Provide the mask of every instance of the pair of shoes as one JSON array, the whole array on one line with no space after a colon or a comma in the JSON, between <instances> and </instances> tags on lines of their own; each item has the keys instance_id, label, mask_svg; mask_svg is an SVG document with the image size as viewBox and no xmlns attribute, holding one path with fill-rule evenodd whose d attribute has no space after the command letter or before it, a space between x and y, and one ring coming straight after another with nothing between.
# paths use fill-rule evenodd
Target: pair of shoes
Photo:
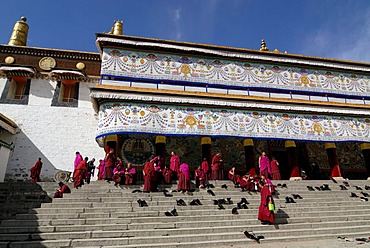
<instances>
[{"instance_id":1,"label":"pair of shoes","mask_svg":"<svg viewBox=\"0 0 370 248\"><path fill-rule=\"evenodd\" d=\"M260 243L259 238L255 236L256 235L252 232L248 232L247 229L245 232L244 230L244 235L248 238L255 241L255 242Z\"/></svg>"},{"instance_id":2,"label":"pair of shoes","mask_svg":"<svg viewBox=\"0 0 370 248\"><path fill-rule=\"evenodd\" d=\"M173 216L178 216L177 210L174 208L174 209L170 211L166 211L165 214L165 216L170 216L168 217Z\"/></svg>"},{"instance_id":3,"label":"pair of shoes","mask_svg":"<svg viewBox=\"0 0 370 248\"><path fill-rule=\"evenodd\" d=\"M298 194L292 194L293 198L296 199L304 199Z\"/></svg>"},{"instance_id":4,"label":"pair of shoes","mask_svg":"<svg viewBox=\"0 0 370 248\"><path fill-rule=\"evenodd\" d=\"M229 187L225 184L224 184L220 187L227 190L228 188Z\"/></svg>"},{"instance_id":5,"label":"pair of shoes","mask_svg":"<svg viewBox=\"0 0 370 248\"><path fill-rule=\"evenodd\" d=\"M139 207L148 207L148 205L145 200L142 200L141 199L137 200L137 201L139 205Z\"/></svg>"},{"instance_id":6,"label":"pair of shoes","mask_svg":"<svg viewBox=\"0 0 370 248\"><path fill-rule=\"evenodd\" d=\"M357 189L355 190L362 190L362 188L358 186L353 186Z\"/></svg>"},{"instance_id":7,"label":"pair of shoes","mask_svg":"<svg viewBox=\"0 0 370 248\"><path fill-rule=\"evenodd\" d=\"M196 205L203 205L200 201L199 199L195 199L191 201L190 201L189 205L193 206Z\"/></svg>"},{"instance_id":8,"label":"pair of shoes","mask_svg":"<svg viewBox=\"0 0 370 248\"><path fill-rule=\"evenodd\" d=\"M353 197L358 198L359 197L356 193L352 192L351 193L350 197Z\"/></svg>"},{"instance_id":9,"label":"pair of shoes","mask_svg":"<svg viewBox=\"0 0 370 248\"><path fill-rule=\"evenodd\" d=\"M285 198L286 202L285 200L285 203L296 203L293 198L288 196L288 197Z\"/></svg>"},{"instance_id":10,"label":"pair of shoes","mask_svg":"<svg viewBox=\"0 0 370 248\"><path fill-rule=\"evenodd\" d=\"M213 196L216 196L214 192L210 189L209 190L208 188L207 193Z\"/></svg>"},{"instance_id":11,"label":"pair of shoes","mask_svg":"<svg viewBox=\"0 0 370 248\"><path fill-rule=\"evenodd\" d=\"M178 199L177 201L176 199L177 205L178 206L186 206L187 205L183 199Z\"/></svg>"},{"instance_id":12,"label":"pair of shoes","mask_svg":"<svg viewBox=\"0 0 370 248\"><path fill-rule=\"evenodd\" d=\"M237 204L237 208L240 209L248 209L248 206L244 203L240 202L238 203Z\"/></svg>"},{"instance_id":13,"label":"pair of shoes","mask_svg":"<svg viewBox=\"0 0 370 248\"><path fill-rule=\"evenodd\" d=\"M365 186L365 190L370 190L370 186L366 185Z\"/></svg>"},{"instance_id":14,"label":"pair of shoes","mask_svg":"<svg viewBox=\"0 0 370 248\"><path fill-rule=\"evenodd\" d=\"M368 198L364 197L360 197L361 201L368 201Z\"/></svg>"},{"instance_id":15,"label":"pair of shoes","mask_svg":"<svg viewBox=\"0 0 370 248\"><path fill-rule=\"evenodd\" d=\"M370 197L370 195L368 193L364 192L361 191L361 194L365 197Z\"/></svg>"},{"instance_id":16,"label":"pair of shoes","mask_svg":"<svg viewBox=\"0 0 370 248\"><path fill-rule=\"evenodd\" d=\"M346 186L344 185L339 185L340 189L343 190L348 190Z\"/></svg>"}]
</instances>

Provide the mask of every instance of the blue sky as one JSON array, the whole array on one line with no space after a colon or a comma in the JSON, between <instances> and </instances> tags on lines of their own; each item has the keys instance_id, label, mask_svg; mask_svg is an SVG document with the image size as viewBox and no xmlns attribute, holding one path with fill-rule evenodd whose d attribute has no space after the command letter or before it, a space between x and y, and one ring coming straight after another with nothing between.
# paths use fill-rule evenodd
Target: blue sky
<instances>
[{"instance_id":1,"label":"blue sky","mask_svg":"<svg viewBox=\"0 0 370 248\"><path fill-rule=\"evenodd\" d=\"M129 35L203 43L255 49L259 49L261 38L265 39L270 50L277 49L290 53L333 58L370 62L370 0L217 0L131 0L114 1L110 0L87 0L83 1L69 0L58 1L52 0L28 0L18 1L0 0L1 5L7 9L0 14L0 44L7 44L14 24L22 16L27 16L30 27L28 42L29 46L88 51L97 51L95 43L95 33L109 31L115 20L124 20L124 33Z\"/></svg>"}]
</instances>

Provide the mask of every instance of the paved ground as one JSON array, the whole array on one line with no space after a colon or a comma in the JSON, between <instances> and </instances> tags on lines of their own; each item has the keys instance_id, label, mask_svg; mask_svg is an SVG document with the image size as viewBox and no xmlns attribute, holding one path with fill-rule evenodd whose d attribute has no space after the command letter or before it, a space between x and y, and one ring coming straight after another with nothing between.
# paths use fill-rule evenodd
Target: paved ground
<instances>
[{"instance_id":1,"label":"paved ground","mask_svg":"<svg viewBox=\"0 0 370 248\"><path fill-rule=\"evenodd\" d=\"M280 248L349 248L353 247L364 248L370 248L370 243L361 242L359 241L355 241L352 239L350 240L329 239L325 240L309 241L293 242L285 243L281 242L271 243L265 243L261 242L261 244L249 244L249 243L243 246L230 246L228 247L240 248L244 247L245 248Z\"/></svg>"}]
</instances>

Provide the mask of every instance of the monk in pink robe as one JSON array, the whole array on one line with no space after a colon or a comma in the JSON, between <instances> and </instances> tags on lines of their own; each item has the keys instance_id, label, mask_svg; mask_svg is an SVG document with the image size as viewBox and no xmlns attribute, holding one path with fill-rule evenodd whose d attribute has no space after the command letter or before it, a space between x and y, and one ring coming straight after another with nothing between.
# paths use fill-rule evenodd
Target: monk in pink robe
<instances>
[{"instance_id":1,"label":"monk in pink robe","mask_svg":"<svg viewBox=\"0 0 370 248\"><path fill-rule=\"evenodd\" d=\"M183 162L180 166L179 171L178 189L178 191L189 191L190 189L190 169L188 164L184 163Z\"/></svg>"},{"instance_id":2,"label":"monk in pink robe","mask_svg":"<svg viewBox=\"0 0 370 248\"><path fill-rule=\"evenodd\" d=\"M99 160L99 164L97 168L98 168L98 180L102 180L104 179L105 165L104 160L100 159L102 160Z\"/></svg>"},{"instance_id":3,"label":"monk in pink robe","mask_svg":"<svg viewBox=\"0 0 370 248\"><path fill-rule=\"evenodd\" d=\"M41 159L42 158L38 158L38 159L34 166L31 167L30 172L31 181L34 182L39 182L41 181L40 176L43 162L42 164Z\"/></svg>"},{"instance_id":4,"label":"monk in pink robe","mask_svg":"<svg viewBox=\"0 0 370 248\"><path fill-rule=\"evenodd\" d=\"M259 158L259 163L260 175L264 175L267 178L269 178L269 174L271 174L270 162L268 157L267 157L265 152L262 152L261 156Z\"/></svg>"},{"instance_id":5,"label":"monk in pink robe","mask_svg":"<svg viewBox=\"0 0 370 248\"><path fill-rule=\"evenodd\" d=\"M73 176L74 174L73 180L74 178L74 186L76 189L84 184L84 181L87 169L87 163L88 159L86 156L85 160L83 160L79 163L74 171Z\"/></svg>"},{"instance_id":6,"label":"monk in pink robe","mask_svg":"<svg viewBox=\"0 0 370 248\"><path fill-rule=\"evenodd\" d=\"M116 158L114 153L114 149L112 148L111 147L109 153L107 153L104 160L105 164L105 166L104 179L109 181L112 180L113 174L113 170L116 164Z\"/></svg>"},{"instance_id":7,"label":"monk in pink robe","mask_svg":"<svg viewBox=\"0 0 370 248\"><path fill-rule=\"evenodd\" d=\"M151 192L153 187L153 180L155 176L154 165L154 163L150 161L146 162L143 169L144 183L144 187L143 191L146 192Z\"/></svg>"},{"instance_id":8,"label":"monk in pink robe","mask_svg":"<svg viewBox=\"0 0 370 248\"><path fill-rule=\"evenodd\" d=\"M78 152L76 152L76 154L74 162L74 169L76 169L78 165L83 159L82 155Z\"/></svg>"},{"instance_id":9,"label":"monk in pink robe","mask_svg":"<svg viewBox=\"0 0 370 248\"><path fill-rule=\"evenodd\" d=\"M202 171L204 172L205 176L205 180L207 181L211 179L210 174L210 167L208 162L206 158L204 158L201 165Z\"/></svg>"},{"instance_id":10,"label":"monk in pink robe","mask_svg":"<svg viewBox=\"0 0 370 248\"><path fill-rule=\"evenodd\" d=\"M196 187L200 187L198 188L204 187L204 186L206 182L206 175L203 170L201 166L199 166L195 172L195 178L194 178L196 183Z\"/></svg>"},{"instance_id":11,"label":"monk in pink robe","mask_svg":"<svg viewBox=\"0 0 370 248\"><path fill-rule=\"evenodd\" d=\"M272 157L272 159L270 163L271 170L271 174L272 180L281 180L281 177L279 168L279 164L275 157Z\"/></svg>"},{"instance_id":12,"label":"monk in pink robe","mask_svg":"<svg viewBox=\"0 0 370 248\"><path fill-rule=\"evenodd\" d=\"M178 157L174 151L171 152L170 164L170 168L172 172L172 177L173 179L177 179L177 174L179 170L180 160L179 155Z\"/></svg>"},{"instance_id":13,"label":"monk in pink robe","mask_svg":"<svg viewBox=\"0 0 370 248\"><path fill-rule=\"evenodd\" d=\"M222 180L223 178L223 161L220 153L217 153L212 159L212 165L211 163L212 173L212 179L215 180Z\"/></svg>"},{"instance_id":14,"label":"monk in pink robe","mask_svg":"<svg viewBox=\"0 0 370 248\"><path fill-rule=\"evenodd\" d=\"M261 200L258 213L258 220L260 220L262 224L273 224L275 223L275 219L274 212L269 210L268 205L269 203L273 203L274 205L274 201L273 199L270 191L267 185L264 184L263 181L260 181L260 186Z\"/></svg>"},{"instance_id":15,"label":"monk in pink robe","mask_svg":"<svg viewBox=\"0 0 370 248\"><path fill-rule=\"evenodd\" d=\"M57 190L54 195L53 198L63 198L63 194L67 193L71 193L71 191L69 187L62 182L59 182L60 189Z\"/></svg>"},{"instance_id":16,"label":"monk in pink robe","mask_svg":"<svg viewBox=\"0 0 370 248\"><path fill-rule=\"evenodd\" d=\"M131 163L128 163L127 167L125 171L125 184L128 185L132 185L134 183L134 179L136 175L136 170L132 165Z\"/></svg>"}]
</instances>

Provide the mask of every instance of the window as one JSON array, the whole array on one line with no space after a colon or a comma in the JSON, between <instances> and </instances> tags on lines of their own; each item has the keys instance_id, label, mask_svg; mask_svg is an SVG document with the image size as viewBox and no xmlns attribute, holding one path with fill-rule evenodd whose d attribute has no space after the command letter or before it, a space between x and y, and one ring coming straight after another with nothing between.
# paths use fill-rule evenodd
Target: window
<instances>
[{"instance_id":1,"label":"window","mask_svg":"<svg viewBox=\"0 0 370 248\"><path fill-rule=\"evenodd\" d=\"M73 107L78 107L78 105L79 83L73 80L65 80L61 81L58 81L54 94L54 96L52 102L52 106Z\"/></svg>"},{"instance_id":2,"label":"window","mask_svg":"<svg viewBox=\"0 0 370 248\"><path fill-rule=\"evenodd\" d=\"M2 103L17 104L28 104L28 99L30 88L30 82L31 80L26 77L18 77L14 76L16 77L9 78L4 88L3 93L2 93L0 102Z\"/></svg>"}]
</instances>

